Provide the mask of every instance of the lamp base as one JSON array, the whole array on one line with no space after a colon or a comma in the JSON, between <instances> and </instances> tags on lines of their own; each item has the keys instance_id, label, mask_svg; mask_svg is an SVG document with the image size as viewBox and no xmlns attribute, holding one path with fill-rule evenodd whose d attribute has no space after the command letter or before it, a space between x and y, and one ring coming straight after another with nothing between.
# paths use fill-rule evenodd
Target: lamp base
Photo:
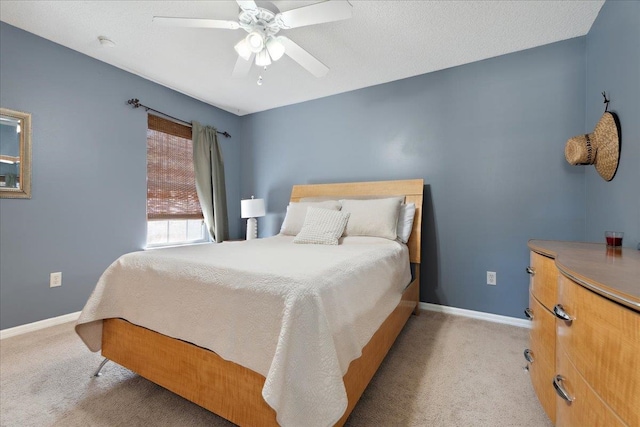
<instances>
[{"instance_id":1,"label":"lamp base","mask_svg":"<svg viewBox=\"0 0 640 427\"><path fill-rule=\"evenodd\" d=\"M248 218L247 222L246 239L246 240L250 240L258 238L257 237L257 219L255 218Z\"/></svg>"}]
</instances>

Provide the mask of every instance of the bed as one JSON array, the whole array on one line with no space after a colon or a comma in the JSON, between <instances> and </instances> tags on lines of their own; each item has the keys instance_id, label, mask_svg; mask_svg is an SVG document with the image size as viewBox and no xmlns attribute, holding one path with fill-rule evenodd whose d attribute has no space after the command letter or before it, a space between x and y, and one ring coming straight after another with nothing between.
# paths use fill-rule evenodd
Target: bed
<instances>
[{"instance_id":1,"label":"bed","mask_svg":"<svg viewBox=\"0 0 640 427\"><path fill-rule=\"evenodd\" d=\"M366 281L373 296L380 291L380 298L371 296L373 306L366 311L347 297L351 283L345 283L319 301L320 311L303 301L315 298L316 286L302 286L304 298L281 298L295 302L278 307L279 299L271 299L275 281L285 289L290 280L300 290L298 270L315 269L311 264L305 266L305 258L290 252L291 238L281 236L250 242L234 242L212 245L207 249L184 249L127 258L129 264L137 264L137 275L129 276L133 297L120 292L115 284L111 291L97 287L95 293L112 293L119 310L126 306L125 314L109 316L95 307L86 307L75 329L92 350L101 349L102 355L177 394L241 426L300 425L304 416L310 416L320 425L343 425L412 312L416 311L419 298L419 276L423 180L412 180L331 184L297 185L292 188L291 203L310 198L341 198L403 195L406 203L414 203L416 208L411 235L406 245L374 238L343 237L338 255L315 245L299 245L334 268L329 270L318 268L316 278L324 278L341 269L352 270L352 278ZM233 344L223 345L206 341L219 334L204 334L215 321L216 313L205 313L206 309L192 310L192 306L183 307L180 318L168 314L181 307L160 307L157 303L150 304L155 310L146 310L128 302L135 299L135 292L147 278L170 291L179 278L170 276L189 261L182 280L196 284L174 298L177 306L191 293L195 302L204 300L198 293L198 287L219 279L224 272L211 273L203 265L212 259L229 267L231 271L225 279L232 292L220 298L236 299L236 305L228 304L230 323L238 327L228 334ZM273 256L247 270L246 274L263 275L236 279L238 270L232 269L235 258L223 259L234 252L251 255L251 251L266 251ZM281 327L277 340L270 339L271 314L265 314L263 322L255 322L255 312L265 305L273 306L289 327ZM401 257L412 264L411 274L395 273L385 259L378 261L371 257L381 253L388 258ZM262 295L243 294L242 281L259 278L266 283ZM292 259L293 265L287 274L274 276L269 268L281 258L278 253ZM353 319L353 326L338 322L344 307L365 313ZM406 281L392 298L390 291L376 283L387 281ZM185 336L173 332L174 323L181 323L183 319L194 323ZM315 414L316 407L304 407L310 401L324 402L315 406L332 412ZM270 365L265 365L264 357L255 349L263 349L266 355L276 354ZM238 331L251 331L250 339L237 339ZM337 325L334 329L323 328L324 320ZM359 321L360 317L370 319L376 326L372 331L371 322ZM300 329L296 326L309 324L320 326ZM145 264L147 258L156 264L152 268ZM194 322L207 323L206 329ZM342 267L343 254L348 266ZM121 283L120 288L127 289L127 283ZM199 272L199 259L204 260ZM147 321L155 316L155 323Z\"/></svg>"}]
</instances>

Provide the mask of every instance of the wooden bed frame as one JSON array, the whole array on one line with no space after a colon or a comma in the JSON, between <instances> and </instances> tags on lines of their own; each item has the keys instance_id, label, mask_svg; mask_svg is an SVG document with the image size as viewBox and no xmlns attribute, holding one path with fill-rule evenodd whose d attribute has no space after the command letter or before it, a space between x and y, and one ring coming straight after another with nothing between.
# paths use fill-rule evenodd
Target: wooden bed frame
<instances>
[{"instance_id":1,"label":"wooden bed frame","mask_svg":"<svg viewBox=\"0 0 640 427\"><path fill-rule=\"evenodd\" d=\"M245 367L223 359L214 352L181 340L175 339L133 324L121 319L106 319L103 323L102 352L103 356L137 373L143 377L241 426L277 426L276 412L261 398L265 377ZM404 292L400 302L363 349L362 356L352 362L343 378L348 398L348 406L342 417L335 425L342 426L345 422L412 312L416 313L419 300L419 275L423 189L424 184L422 179L411 180L307 185L294 185L290 200L295 202L305 197L338 196L390 196L405 195L406 203L415 203L416 209L412 233L408 244L411 263L415 264L414 279Z\"/></svg>"}]
</instances>

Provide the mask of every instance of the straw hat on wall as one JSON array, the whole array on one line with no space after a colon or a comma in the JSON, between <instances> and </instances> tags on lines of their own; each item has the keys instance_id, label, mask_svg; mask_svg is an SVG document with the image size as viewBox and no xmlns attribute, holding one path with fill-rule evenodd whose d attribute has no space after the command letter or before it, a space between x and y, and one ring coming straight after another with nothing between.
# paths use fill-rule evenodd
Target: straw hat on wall
<instances>
[{"instance_id":1,"label":"straw hat on wall","mask_svg":"<svg viewBox=\"0 0 640 427\"><path fill-rule=\"evenodd\" d=\"M565 148L565 157L568 163L572 165L586 165L593 164L601 177L607 181L611 181L616 173L619 164L620 142L620 126L618 118L616 114L611 112L605 112L599 121L592 133L583 135L574 136L567 141Z\"/></svg>"}]
</instances>

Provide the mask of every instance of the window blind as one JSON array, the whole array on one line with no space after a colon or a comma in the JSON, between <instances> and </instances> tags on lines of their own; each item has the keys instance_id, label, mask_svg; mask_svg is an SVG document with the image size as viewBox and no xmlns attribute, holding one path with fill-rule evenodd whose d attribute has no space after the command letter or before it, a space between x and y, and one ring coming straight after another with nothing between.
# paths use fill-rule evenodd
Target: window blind
<instances>
[{"instance_id":1,"label":"window blind","mask_svg":"<svg viewBox=\"0 0 640 427\"><path fill-rule=\"evenodd\" d=\"M171 220L202 219L203 217L196 190L195 181L191 128L154 115L148 114L147 146L147 220Z\"/></svg>"}]
</instances>

